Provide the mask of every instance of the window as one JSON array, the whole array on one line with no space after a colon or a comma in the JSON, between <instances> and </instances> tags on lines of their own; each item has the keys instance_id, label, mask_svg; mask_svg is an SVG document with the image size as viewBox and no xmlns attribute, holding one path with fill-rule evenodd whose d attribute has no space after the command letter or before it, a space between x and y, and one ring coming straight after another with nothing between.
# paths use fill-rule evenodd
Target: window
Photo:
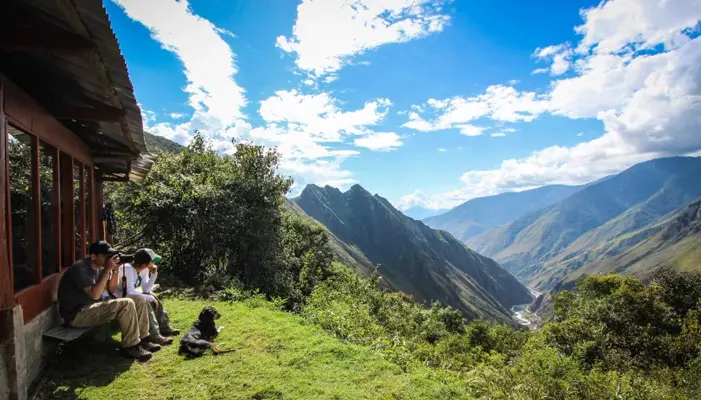
<instances>
[{"instance_id":1,"label":"window","mask_svg":"<svg viewBox=\"0 0 701 400\"><path fill-rule=\"evenodd\" d=\"M58 227L58 177L57 150L41 141L40 144L39 166L40 176L41 215L42 258L42 276L45 277L59 271L59 255L58 248L59 244Z\"/></svg>"},{"instance_id":2,"label":"window","mask_svg":"<svg viewBox=\"0 0 701 400\"><path fill-rule=\"evenodd\" d=\"M75 236L75 259L80 259L85 257L83 234L84 236L83 219L84 211L85 209L83 204L84 198L82 172L83 170L81 164L74 160L73 165L73 182L74 180L73 188L74 192L73 194L74 202L75 218L74 222L75 226L74 232Z\"/></svg>"},{"instance_id":3,"label":"window","mask_svg":"<svg viewBox=\"0 0 701 400\"><path fill-rule=\"evenodd\" d=\"M11 258L13 267L14 289L15 293L38 282L38 277L34 269L36 259L34 250L36 242L36 234L35 223L36 219L33 194L34 192L32 175L36 167L33 162L34 138L12 126L8 126L8 162L9 166L11 234L12 251Z\"/></svg>"},{"instance_id":4,"label":"window","mask_svg":"<svg viewBox=\"0 0 701 400\"><path fill-rule=\"evenodd\" d=\"M91 201L90 194L92 190L91 180L92 176L92 170L87 166L85 165L83 177L84 187L85 217L85 244L86 242L85 248L88 249L91 242L91 235L93 226L92 222L92 218Z\"/></svg>"}]
</instances>

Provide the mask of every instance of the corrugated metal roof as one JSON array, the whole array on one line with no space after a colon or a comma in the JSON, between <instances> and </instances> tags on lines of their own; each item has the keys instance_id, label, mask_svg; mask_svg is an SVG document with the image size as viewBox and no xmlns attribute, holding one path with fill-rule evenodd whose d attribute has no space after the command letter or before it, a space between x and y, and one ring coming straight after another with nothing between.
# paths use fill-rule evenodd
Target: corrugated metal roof
<instances>
[{"instance_id":1,"label":"corrugated metal roof","mask_svg":"<svg viewBox=\"0 0 701 400\"><path fill-rule=\"evenodd\" d=\"M2 0L17 3L32 10L32 23L49 24L91 40L96 45L96 50L85 54L37 52L0 52L0 69L38 100L51 112L53 107L70 105L79 107L104 105L123 110L123 116L116 122L73 120L61 120L87 144L96 159L96 166L106 174L124 174L135 180L144 179L156 157L149 153L144 140L142 117L129 76L127 66L101 0ZM98 164L97 159L111 160Z\"/></svg>"}]
</instances>

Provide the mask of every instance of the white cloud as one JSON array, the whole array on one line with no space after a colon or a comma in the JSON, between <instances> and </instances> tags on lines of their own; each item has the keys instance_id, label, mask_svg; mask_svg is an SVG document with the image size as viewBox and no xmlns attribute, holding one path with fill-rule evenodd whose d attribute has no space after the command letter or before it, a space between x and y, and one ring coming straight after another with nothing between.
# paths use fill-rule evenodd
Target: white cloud
<instances>
[{"instance_id":1,"label":"white cloud","mask_svg":"<svg viewBox=\"0 0 701 400\"><path fill-rule=\"evenodd\" d=\"M580 137L584 135L584 132L580 132L575 135L578 137Z\"/></svg>"},{"instance_id":2,"label":"white cloud","mask_svg":"<svg viewBox=\"0 0 701 400\"><path fill-rule=\"evenodd\" d=\"M531 72L532 75L548 73L551 70L548 68L537 68Z\"/></svg>"},{"instance_id":3,"label":"white cloud","mask_svg":"<svg viewBox=\"0 0 701 400\"><path fill-rule=\"evenodd\" d=\"M237 71L232 50L220 35L232 36L231 32L220 28L193 13L187 1L157 0L146 1L134 0L112 0L122 7L129 17L145 25L150 31L153 38L182 61L187 84L183 90L189 95L189 105L195 110L190 120L178 123L158 122L155 114L144 111L144 123L146 130L185 145L189 143L196 129L202 132L217 151L230 154L236 149L230 139L246 140L276 148L282 153L280 172L294 176L298 184L314 183L338 185L353 183L352 172L341 169L341 163L349 157L357 155L359 151L335 149L324 145L319 142L342 142L345 135L364 135L372 132L367 128L384 118L391 103L385 99L379 99L358 110L343 112L327 94L305 95L292 91L281 91L261 103L260 113L265 123L262 127L254 127L246 121L242 110L246 103L243 89L233 80ZM183 116L173 112L169 117L177 119Z\"/></svg>"},{"instance_id":4,"label":"white cloud","mask_svg":"<svg viewBox=\"0 0 701 400\"><path fill-rule=\"evenodd\" d=\"M456 127L459 127L460 131L463 135L470 136L480 136L484 134L484 130L486 130L482 127L467 124L463 125L459 125Z\"/></svg>"},{"instance_id":5,"label":"white cloud","mask_svg":"<svg viewBox=\"0 0 701 400\"><path fill-rule=\"evenodd\" d=\"M569 61L574 77L552 81L550 92L542 97L547 103L546 112L571 118L597 118L604 123L604 134L598 138L569 147L553 146L534 152L526 158L505 160L496 169L468 171L461 178L464 187L454 191L427 196L427 201L444 208L454 206L471 198L509 191L518 191L549 184L582 184L622 170L642 161L664 156L701 154L701 74L701 37L695 37L689 33L701 21L701 1L671 0L610 0L582 13L585 23L576 29L583 37ZM536 51L536 55L550 56L562 53L562 47L554 46Z\"/></svg>"},{"instance_id":6,"label":"white cloud","mask_svg":"<svg viewBox=\"0 0 701 400\"><path fill-rule=\"evenodd\" d=\"M130 18L143 24L149 29L153 38L161 44L163 48L172 52L182 61L187 82L184 90L189 94L189 104L203 120L216 119L221 125L226 126L243 117L242 109L246 104L243 89L232 79L237 72L232 50L220 36L221 31L209 21L193 14L187 0L178 1L166 0L112 0L121 7Z\"/></svg>"},{"instance_id":7,"label":"white cloud","mask_svg":"<svg viewBox=\"0 0 701 400\"><path fill-rule=\"evenodd\" d=\"M377 133L372 133L366 136L355 139L354 144L359 147L367 148L376 151L390 151L398 149L403 143L400 136L392 132L379 132Z\"/></svg>"},{"instance_id":8,"label":"white cloud","mask_svg":"<svg viewBox=\"0 0 701 400\"><path fill-rule=\"evenodd\" d=\"M622 50L633 48L637 50L650 49L660 44L668 48L675 48L689 40L688 36L683 33L685 29L694 27L698 24L701 11L701 3L697 0L613 0L603 2L598 6L582 11L584 24L576 27L576 31L583 36L577 50L581 52L585 52L593 48L594 52L603 54L608 53L616 53Z\"/></svg>"},{"instance_id":9,"label":"white cloud","mask_svg":"<svg viewBox=\"0 0 701 400\"><path fill-rule=\"evenodd\" d=\"M427 209L436 210L441 209L439 202L434 201L422 191L417 189L412 193L401 197L397 203L396 201L395 207L401 211L404 211L410 208L418 206Z\"/></svg>"},{"instance_id":10,"label":"white cloud","mask_svg":"<svg viewBox=\"0 0 701 400\"><path fill-rule=\"evenodd\" d=\"M181 119L185 117L187 115L184 113L170 113L169 116L173 119Z\"/></svg>"},{"instance_id":11,"label":"white cloud","mask_svg":"<svg viewBox=\"0 0 701 400\"><path fill-rule=\"evenodd\" d=\"M562 75L570 69L573 52L569 44L553 45L536 49L533 55L537 60L545 60L551 62L551 65L549 69L542 68L533 71L533 74L542 73L549 71L551 75L555 76Z\"/></svg>"},{"instance_id":12,"label":"white cloud","mask_svg":"<svg viewBox=\"0 0 701 400\"><path fill-rule=\"evenodd\" d=\"M489 135L492 137L505 137L506 135L506 133L504 132L495 132Z\"/></svg>"},{"instance_id":13,"label":"white cloud","mask_svg":"<svg viewBox=\"0 0 701 400\"><path fill-rule=\"evenodd\" d=\"M441 152L445 152L448 150L444 148L438 148L437 151Z\"/></svg>"},{"instance_id":14,"label":"white cloud","mask_svg":"<svg viewBox=\"0 0 701 400\"><path fill-rule=\"evenodd\" d=\"M546 97L532 92L520 92L510 86L498 85L493 85L488 87L484 94L471 97L454 97L442 100L430 99L419 107L427 112L415 111L409 113L409 121L402 126L421 131L433 131L457 128L462 128L472 121L482 118L486 118L496 121L507 122L532 121L548 109L548 102ZM467 130L461 129L461 133L473 136L478 133L475 129L471 128ZM433 114L432 120L428 120L420 114Z\"/></svg>"},{"instance_id":15,"label":"white cloud","mask_svg":"<svg viewBox=\"0 0 701 400\"><path fill-rule=\"evenodd\" d=\"M327 0L321 1L303 0L297 9L297 16L291 37L279 36L276 41L276 46L288 53L296 53L296 66L317 78L336 72L349 62L349 58L389 43L400 43L427 36L432 33L441 31L449 21L449 17L443 14L441 6L446 0Z\"/></svg>"}]
</instances>

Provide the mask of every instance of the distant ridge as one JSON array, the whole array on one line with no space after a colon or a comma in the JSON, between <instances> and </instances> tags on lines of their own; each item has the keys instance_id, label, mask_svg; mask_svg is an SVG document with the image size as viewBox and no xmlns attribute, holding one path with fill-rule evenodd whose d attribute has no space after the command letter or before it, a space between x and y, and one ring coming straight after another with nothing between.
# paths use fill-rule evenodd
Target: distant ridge
<instances>
[{"instance_id":1,"label":"distant ridge","mask_svg":"<svg viewBox=\"0 0 701 400\"><path fill-rule=\"evenodd\" d=\"M423 222L435 229L440 229L448 231L461 241L465 241L489 229L496 227L514 219L549 206L558 202L581 189L582 186L551 185L535 189L518 192L510 192L497 195L472 199L442 214L424 219Z\"/></svg>"},{"instance_id":2,"label":"distant ridge","mask_svg":"<svg viewBox=\"0 0 701 400\"><path fill-rule=\"evenodd\" d=\"M556 204L521 217L469 239L466 243L481 253L493 257L523 281L541 291L556 288L569 276L580 276L579 270L589 265L605 259L622 254L657 232L660 224L682 208L701 196L701 157L673 157L653 160L638 164L621 173L589 185ZM610 272L640 271L652 268L654 263L637 262L634 269L622 266L603 268L603 264L595 264ZM625 262L622 258L615 262Z\"/></svg>"}]
</instances>

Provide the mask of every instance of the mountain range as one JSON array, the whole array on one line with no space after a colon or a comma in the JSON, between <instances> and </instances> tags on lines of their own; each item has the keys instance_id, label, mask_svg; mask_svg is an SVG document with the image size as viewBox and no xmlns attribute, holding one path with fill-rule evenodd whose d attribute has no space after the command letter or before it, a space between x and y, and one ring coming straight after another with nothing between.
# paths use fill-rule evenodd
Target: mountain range
<instances>
[{"instance_id":1,"label":"mountain range","mask_svg":"<svg viewBox=\"0 0 701 400\"><path fill-rule=\"evenodd\" d=\"M581 186L552 185L520 192L511 192L492 196L473 199L462 204L443 214L424 219L423 222L434 229L439 229L448 231L461 241L465 241L491 228L496 227L521 216L559 202L582 188Z\"/></svg>"},{"instance_id":2,"label":"mountain range","mask_svg":"<svg viewBox=\"0 0 701 400\"><path fill-rule=\"evenodd\" d=\"M621 173L580 189L561 201L537 211L527 214L468 239L467 244L477 252L492 257L527 284L541 291L553 289L562 283L567 276L579 276L578 269L596 262L600 265L614 265L616 261L607 259L624 253L660 230L664 224L701 196L701 157L675 157L654 160L638 164ZM649 270L660 266L651 259L637 261L638 270Z\"/></svg>"},{"instance_id":3,"label":"mountain range","mask_svg":"<svg viewBox=\"0 0 701 400\"><path fill-rule=\"evenodd\" d=\"M510 306L531 302L532 297L528 289L493 260L476 253L446 232L434 230L422 223L406 216L392 206L390 202L380 196L371 194L357 184L344 193L330 186L323 187L308 185L298 197L291 200L307 215L323 224L343 245L359 250L371 262L379 266L378 271L390 289L401 291L422 302L440 301L459 310L469 319L477 318L503 322L511 322Z\"/></svg>"}]
</instances>

